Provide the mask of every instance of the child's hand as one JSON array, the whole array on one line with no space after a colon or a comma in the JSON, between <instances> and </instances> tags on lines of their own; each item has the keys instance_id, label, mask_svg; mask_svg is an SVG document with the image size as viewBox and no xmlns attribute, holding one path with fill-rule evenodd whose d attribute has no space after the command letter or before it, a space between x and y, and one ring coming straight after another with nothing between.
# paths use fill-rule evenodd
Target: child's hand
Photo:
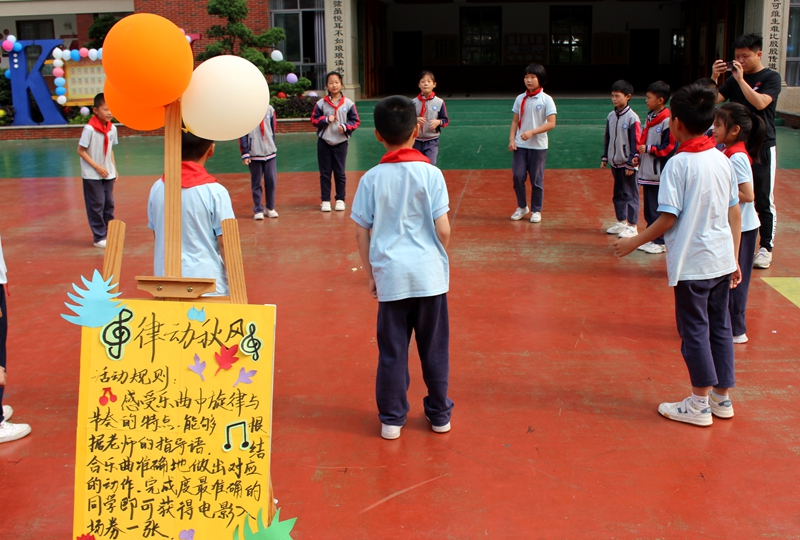
<instances>
[{"instance_id":1,"label":"child's hand","mask_svg":"<svg viewBox=\"0 0 800 540\"><path fill-rule=\"evenodd\" d=\"M108 170L101 166L98 166L95 170L101 177L105 179L109 176L109 174Z\"/></svg>"},{"instance_id":2,"label":"child's hand","mask_svg":"<svg viewBox=\"0 0 800 540\"><path fill-rule=\"evenodd\" d=\"M601 168L605 168L607 167L607 163L606 161L602 161L600 167Z\"/></svg>"},{"instance_id":3,"label":"child's hand","mask_svg":"<svg viewBox=\"0 0 800 540\"><path fill-rule=\"evenodd\" d=\"M369 280L369 287L370 293L373 298L377 299L378 295L377 294L377 290L375 281L372 277Z\"/></svg>"},{"instance_id":4,"label":"child's hand","mask_svg":"<svg viewBox=\"0 0 800 540\"><path fill-rule=\"evenodd\" d=\"M625 174L626 176L630 176L634 174L635 171L632 169L626 169Z\"/></svg>"},{"instance_id":5,"label":"child's hand","mask_svg":"<svg viewBox=\"0 0 800 540\"><path fill-rule=\"evenodd\" d=\"M421 116L417 118L417 124L421 126L422 127L425 125L426 121L425 117L421 117Z\"/></svg>"},{"instance_id":6,"label":"child's hand","mask_svg":"<svg viewBox=\"0 0 800 540\"><path fill-rule=\"evenodd\" d=\"M525 141L529 139L533 136L532 129L531 131L527 131L522 133L521 136L520 136L523 141Z\"/></svg>"},{"instance_id":7,"label":"child's hand","mask_svg":"<svg viewBox=\"0 0 800 540\"><path fill-rule=\"evenodd\" d=\"M430 122L429 126L431 130L435 130L437 128L441 125L441 121L437 119L435 119Z\"/></svg>"},{"instance_id":8,"label":"child's hand","mask_svg":"<svg viewBox=\"0 0 800 540\"><path fill-rule=\"evenodd\" d=\"M517 146L515 140L512 139L509 143L508 149L511 151L515 151L517 150Z\"/></svg>"},{"instance_id":9,"label":"child's hand","mask_svg":"<svg viewBox=\"0 0 800 540\"><path fill-rule=\"evenodd\" d=\"M637 148L637 150L639 154L643 154L646 153L646 145L642 144L644 145L639 145Z\"/></svg>"},{"instance_id":10,"label":"child's hand","mask_svg":"<svg viewBox=\"0 0 800 540\"><path fill-rule=\"evenodd\" d=\"M638 167L640 163L640 161L639 157L635 157L632 161L632 165L635 167Z\"/></svg>"},{"instance_id":11,"label":"child's hand","mask_svg":"<svg viewBox=\"0 0 800 540\"><path fill-rule=\"evenodd\" d=\"M633 238L620 238L612 243L612 247L614 248L614 254L618 257L623 257L631 253L636 248Z\"/></svg>"},{"instance_id":12,"label":"child's hand","mask_svg":"<svg viewBox=\"0 0 800 540\"><path fill-rule=\"evenodd\" d=\"M731 275L731 279L730 288L733 289L737 287L742 281L742 276L741 269L737 260L737 268Z\"/></svg>"},{"instance_id":13,"label":"child's hand","mask_svg":"<svg viewBox=\"0 0 800 540\"><path fill-rule=\"evenodd\" d=\"M247 158L243 159L243 163L246 167L247 166L251 163L251 159L250 158Z\"/></svg>"},{"instance_id":14,"label":"child's hand","mask_svg":"<svg viewBox=\"0 0 800 540\"><path fill-rule=\"evenodd\" d=\"M345 133L346 129L344 125L340 125L339 124L338 129L340 132L341 133Z\"/></svg>"},{"instance_id":15,"label":"child's hand","mask_svg":"<svg viewBox=\"0 0 800 540\"><path fill-rule=\"evenodd\" d=\"M327 117L328 123L332 123L335 122L336 118L335 115L332 114Z\"/></svg>"}]
</instances>

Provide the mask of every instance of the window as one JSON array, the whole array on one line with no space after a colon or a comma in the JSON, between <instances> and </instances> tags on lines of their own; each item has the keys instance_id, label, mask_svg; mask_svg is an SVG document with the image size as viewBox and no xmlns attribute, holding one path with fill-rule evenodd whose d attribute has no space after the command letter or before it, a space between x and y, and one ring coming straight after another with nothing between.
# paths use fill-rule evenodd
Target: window
<instances>
[{"instance_id":1,"label":"window","mask_svg":"<svg viewBox=\"0 0 800 540\"><path fill-rule=\"evenodd\" d=\"M550 6L550 64L589 64L591 57L592 6Z\"/></svg>"},{"instance_id":2,"label":"window","mask_svg":"<svg viewBox=\"0 0 800 540\"><path fill-rule=\"evenodd\" d=\"M54 39L55 36L53 19L47 20L20 20L16 22L17 32L16 36L18 40L31 40ZM28 73L31 72L42 51L42 47L35 45L29 45L25 50Z\"/></svg>"},{"instance_id":3,"label":"window","mask_svg":"<svg viewBox=\"0 0 800 540\"><path fill-rule=\"evenodd\" d=\"M789 86L800 86L800 0L792 0L790 4L786 57L786 81Z\"/></svg>"},{"instance_id":4,"label":"window","mask_svg":"<svg viewBox=\"0 0 800 540\"><path fill-rule=\"evenodd\" d=\"M460 12L461 46L461 65L501 65L501 54L502 50L501 33L502 7L461 7Z\"/></svg>"},{"instance_id":5,"label":"window","mask_svg":"<svg viewBox=\"0 0 800 540\"><path fill-rule=\"evenodd\" d=\"M679 29L675 29L672 31L671 44L671 60L672 64L681 65L684 63L685 39L684 31Z\"/></svg>"},{"instance_id":6,"label":"window","mask_svg":"<svg viewBox=\"0 0 800 540\"><path fill-rule=\"evenodd\" d=\"M270 4L270 9L273 26L282 28L285 32L286 38L278 47L285 59L297 65L296 74L310 79L315 89L325 89L325 75L327 70L325 45L324 0L273 0ZM275 75L276 81L283 82L284 77Z\"/></svg>"}]
</instances>

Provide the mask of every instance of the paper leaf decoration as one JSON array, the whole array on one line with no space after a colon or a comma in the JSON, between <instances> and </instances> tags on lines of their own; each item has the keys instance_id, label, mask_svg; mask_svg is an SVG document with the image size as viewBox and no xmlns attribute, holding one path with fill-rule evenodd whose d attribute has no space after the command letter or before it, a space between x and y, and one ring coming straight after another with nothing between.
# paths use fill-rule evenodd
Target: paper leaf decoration
<instances>
[{"instance_id":1,"label":"paper leaf decoration","mask_svg":"<svg viewBox=\"0 0 800 540\"><path fill-rule=\"evenodd\" d=\"M201 381L205 381L203 373L206 366L206 362L204 361L201 362L199 355L195 353L194 360L194 364L189 365L189 369L201 377Z\"/></svg>"},{"instance_id":2,"label":"paper leaf decoration","mask_svg":"<svg viewBox=\"0 0 800 540\"><path fill-rule=\"evenodd\" d=\"M280 509L277 509L276 513L272 522L269 527L264 527L262 519L262 510L259 510L257 522L260 530L254 531L250 528L249 517L246 517L243 528L244 536L244 540L292 540L290 533L297 519L298 518L294 518L280 522ZM233 538L237 540L240 538L238 532L239 528L237 524L235 528Z\"/></svg>"},{"instance_id":3,"label":"paper leaf decoration","mask_svg":"<svg viewBox=\"0 0 800 540\"><path fill-rule=\"evenodd\" d=\"M72 284L77 296L67 292L70 299L78 305L72 305L65 302L66 307L77 315L60 315L67 321L80 326L95 328L104 326L116 317L124 307L121 302L116 304L114 299L122 293L114 293L108 292L115 286L110 284L111 278L104 280L98 271L95 269L91 282L82 276L80 277L87 289L81 289L78 285Z\"/></svg>"},{"instance_id":4,"label":"paper leaf decoration","mask_svg":"<svg viewBox=\"0 0 800 540\"><path fill-rule=\"evenodd\" d=\"M234 344L230 349L223 344L219 353L215 353L215 360L219 367L215 373L215 376L221 369L227 370L231 369L233 363L237 362L239 358L235 356L238 351L238 345Z\"/></svg>"}]
</instances>

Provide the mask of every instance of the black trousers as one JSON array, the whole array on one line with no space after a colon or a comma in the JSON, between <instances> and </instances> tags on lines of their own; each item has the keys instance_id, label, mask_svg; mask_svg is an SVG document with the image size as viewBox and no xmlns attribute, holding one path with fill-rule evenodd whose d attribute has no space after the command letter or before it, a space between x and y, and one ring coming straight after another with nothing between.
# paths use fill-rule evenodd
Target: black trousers
<instances>
[{"instance_id":1,"label":"black trousers","mask_svg":"<svg viewBox=\"0 0 800 540\"><path fill-rule=\"evenodd\" d=\"M347 141L334 146L330 145L319 137L318 142L318 160L320 175L321 201L330 201L331 191L331 174L333 174L335 181L335 199L344 201L346 196L346 179L345 170L348 147Z\"/></svg>"},{"instance_id":2,"label":"black trousers","mask_svg":"<svg viewBox=\"0 0 800 540\"><path fill-rule=\"evenodd\" d=\"M658 198L659 186L643 184L642 199L642 203L644 207L644 216L648 227L652 225L660 216L660 212L657 211L658 205ZM653 241L654 244L663 245L665 244L663 236L661 236Z\"/></svg>"},{"instance_id":3,"label":"black trousers","mask_svg":"<svg viewBox=\"0 0 800 540\"><path fill-rule=\"evenodd\" d=\"M742 275L742 282L735 288L730 290L729 295L729 309L733 336L738 336L746 333L746 310L750 281L753 270L753 264L755 256L755 248L758 235L758 229L753 229L742 233L738 260Z\"/></svg>"},{"instance_id":4,"label":"black trousers","mask_svg":"<svg viewBox=\"0 0 800 540\"><path fill-rule=\"evenodd\" d=\"M752 163L753 177L753 185L755 197L755 208L758 214L761 225L759 230L760 234L760 240L759 245L771 252L774 244L774 238L776 230L776 209L774 199L774 187L777 164L776 153L774 142L771 146L763 145L760 154L760 162Z\"/></svg>"},{"instance_id":5,"label":"black trousers","mask_svg":"<svg viewBox=\"0 0 800 540\"><path fill-rule=\"evenodd\" d=\"M6 369L7 349L8 314L6 299L5 286L0 283L0 311L2 311L2 316L0 316L0 367ZM0 385L0 423L4 420L2 409L2 404L4 391L4 387Z\"/></svg>"},{"instance_id":6,"label":"black trousers","mask_svg":"<svg viewBox=\"0 0 800 540\"><path fill-rule=\"evenodd\" d=\"M91 180L83 179L83 187L84 197L88 220L93 235L94 243L106 238L108 222L114 219L114 200L113 191L115 179L105 180Z\"/></svg>"}]
</instances>

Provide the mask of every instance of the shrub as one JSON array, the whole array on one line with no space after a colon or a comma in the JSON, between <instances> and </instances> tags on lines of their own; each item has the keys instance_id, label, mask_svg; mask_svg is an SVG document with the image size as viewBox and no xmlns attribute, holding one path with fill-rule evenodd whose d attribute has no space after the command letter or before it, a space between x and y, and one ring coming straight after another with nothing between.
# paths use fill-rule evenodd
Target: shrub
<instances>
[{"instance_id":1,"label":"shrub","mask_svg":"<svg viewBox=\"0 0 800 540\"><path fill-rule=\"evenodd\" d=\"M291 96L285 99L277 98L271 99L271 103L275 110L278 118L310 118L315 105L319 98L308 96Z\"/></svg>"}]
</instances>

